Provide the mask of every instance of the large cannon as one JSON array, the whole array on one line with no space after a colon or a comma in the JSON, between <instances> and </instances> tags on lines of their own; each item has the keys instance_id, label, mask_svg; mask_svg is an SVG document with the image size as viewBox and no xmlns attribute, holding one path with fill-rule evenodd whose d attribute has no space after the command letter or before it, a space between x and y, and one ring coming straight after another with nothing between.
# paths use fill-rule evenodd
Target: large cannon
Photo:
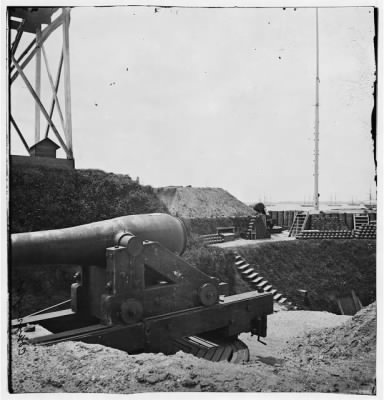
<instances>
[{"instance_id":1,"label":"large cannon","mask_svg":"<svg viewBox=\"0 0 384 400\"><path fill-rule=\"evenodd\" d=\"M129 244L130 251L133 251L133 246L139 246L145 240L158 242L171 251L179 255L184 252L187 242L187 234L182 221L169 215L156 213L158 214L131 215L69 228L36 232L21 233L11 235L12 265L57 264L105 265L105 249L122 243Z\"/></svg>"},{"instance_id":2,"label":"large cannon","mask_svg":"<svg viewBox=\"0 0 384 400\"><path fill-rule=\"evenodd\" d=\"M98 343L132 352L146 351L172 353L180 349L211 360L239 361L249 359L248 348L236 338L240 332L250 332L262 337L266 336L267 315L273 313L273 299L271 294L254 292L227 296L228 285L190 265L180 257L186 247L187 235L183 222L166 214L149 214L128 216L65 229L15 234L11 235L11 257L12 269L19 266L30 267L37 264L70 264L81 265L81 273L76 274L71 290L70 309L62 310L52 308L50 312L40 313L14 321L12 326L39 325L51 332L31 339L36 343L46 344L69 340L79 340L90 343Z\"/></svg>"}]
</instances>

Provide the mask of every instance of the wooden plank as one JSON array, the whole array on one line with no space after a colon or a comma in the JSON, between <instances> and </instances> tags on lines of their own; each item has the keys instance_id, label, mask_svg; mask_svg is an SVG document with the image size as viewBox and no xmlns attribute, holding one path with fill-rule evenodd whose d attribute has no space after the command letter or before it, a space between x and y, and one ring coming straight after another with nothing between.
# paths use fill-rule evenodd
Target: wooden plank
<instances>
[{"instance_id":1,"label":"wooden plank","mask_svg":"<svg viewBox=\"0 0 384 400\"><path fill-rule=\"evenodd\" d=\"M63 63L63 52L61 52L61 56L60 58L59 65L56 77L55 86L55 93L59 92L58 91L60 80ZM49 114L51 120L55 106L56 100L55 101L56 97L54 93L52 97L51 104L50 112ZM48 122L46 129L45 136L47 138L49 133L50 125Z\"/></svg>"},{"instance_id":2,"label":"wooden plank","mask_svg":"<svg viewBox=\"0 0 384 400\"><path fill-rule=\"evenodd\" d=\"M138 324L110 326L102 325L96 325L78 328L78 333L73 329L56 333L57 334L47 335L31 339L31 343L47 345L61 342L69 340L74 341L81 341L85 343L99 343L109 347L113 347L125 351L129 353L143 349L146 345L145 341L144 324L139 322ZM127 340L128 337L132 340ZM164 335L162 339L164 342Z\"/></svg>"},{"instance_id":3,"label":"wooden plank","mask_svg":"<svg viewBox=\"0 0 384 400\"><path fill-rule=\"evenodd\" d=\"M353 230L354 229L353 214L349 213L345 213L345 222L347 226L350 230Z\"/></svg>"},{"instance_id":4,"label":"wooden plank","mask_svg":"<svg viewBox=\"0 0 384 400\"><path fill-rule=\"evenodd\" d=\"M62 25L64 18L63 13L59 16L49 25L42 31L41 40L41 41L36 44L39 45L43 44L46 40L58 27Z\"/></svg>"},{"instance_id":5,"label":"wooden plank","mask_svg":"<svg viewBox=\"0 0 384 400\"><path fill-rule=\"evenodd\" d=\"M70 306L71 304L71 299L69 299L49 307L43 309L35 312L25 317L25 318L30 317L44 313L50 310L50 312L54 312L54 310L58 311L62 311L62 307L67 305ZM64 309L67 310L67 307Z\"/></svg>"},{"instance_id":6,"label":"wooden plank","mask_svg":"<svg viewBox=\"0 0 384 400\"><path fill-rule=\"evenodd\" d=\"M27 324L35 324L45 320L50 319L66 317L73 317L76 315L72 310L68 309L65 310L57 311L49 313L45 313L44 315L33 315L29 317L20 318L11 320L11 324L12 328L26 325Z\"/></svg>"},{"instance_id":7,"label":"wooden plank","mask_svg":"<svg viewBox=\"0 0 384 400\"><path fill-rule=\"evenodd\" d=\"M56 127L53 122L49 117L49 116L39 98L19 65L16 61L14 57L15 56L11 56L14 63L19 73L27 87L37 103L38 103L44 116L50 125L62 147L66 153L69 159L70 157L70 153L66 145L60 135Z\"/></svg>"},{"instance_id":8,"label":"wooden plank","mask_svg":"<svg viewBox=\"0 0 384 400\"><path fill-rule=\"evenodd\" d=\"M36 36L29 44L21 54L18 58L17 61L19 64L22 60L28 53L35 44L36 42ZM13 64L9 72L14 72L12 71L16 68L15 67ZM12 54L14 54L13 52Z\"/></svg>"},{"instance_id":9,"label":"wooden plank","mask_svg":"<svg viewBox=\"0 0 384 400\"><path fill-rule=\"evenodd\" d=\"M176 338L184 336L191 336L198 335L202 332L212 331L219 328L227 327L228 336L236 335L241 332L248 331L251 325L251 321L258 317L265 315L273 314L273 295L264 293L253 297L249 296L243 300L233 301L218 304L211 307L201 307L184 310L163 315L158 315L144 319L145 325L148 329L149 333L147 337L149 342L154 344L169 336L169 325L172 325L172 336Z\"/></svg>"},{"instance_id":10,"label":"wooden plank","mask_svg":"<svg viewBox=\"0 0 384 400\"><path fill-rule=\"evenodd\" d=\"M284 211L278 211L278 224L279 226L283 226L283 221Z\"/></svg>"},{"instance_id":11,"label":"wooden plank","mask_svg":"<svg viewBox=\"0 0 384 400\"><path fill-rule=\"evenodd\" d=\"M302 225L300 229L300 231L304 230L308 222L309 217L309 213L308 211L305 215L305 217Z\"/></svg>"},{"instance_id":12,"label":"wooden plank","mask_svg":"<svg viewBox=\"0 0 384 400\"><path fill-rule=\"evenodd\" d=\"M288 224L288 211L285 210L283 213L283 225L281 226L286 227L290 226Z\"/></svg>"},{"instance_id":13,"label":"wooden plank","mask_svg":"<svg viewBox=\"0 0 384 400\"><path fill-rule=\"evenodd\" d=\"M65 130L65 125L63 116L57 95L56 86L53 81L48 62L47 56L45 50L44 45L42 45L41 48L44 59L45 64L49 80L57 108L59 115L61 123L64 133L66 133Z\"/></svg>"},{"instance_id":14,"label":"wooden plank","mask_svg":"<svg viewBox=\"0 0 384 400\"><path fill-rule=\"evenodd\" d=\"M65 104L65 120L66 124L65 129L67 142L70 154L70 158L73 158L72 135L72 127L71 104L71 97L70 74L70 64L69 41L69 35L70 13L70 8L64 8L63 11L64 20L63 21L63 44L64 66L64 82Z\"/></svg>"},{"instance_id":15,"label":"wooden plank","mask_svg":"<svg viewBox=\"0 0 384 400\"><path fill-rule=\"evenodd\" d=\"M271 295L264 293L259 293L255 291L250 291L252 292L246 292L238 294L228 296L224 297L224 302L221 304L227 304L245 301L249 300L253 300L257 298L269 296Z\"/></svg>"},{"instance_id":16,"label":"wooden plank","mask_svg":"<svg viewBox=\"0 0 384 400\"><path fill-rule=\"evenodd\" d=\"M17 33L14 41L12 44L11 49L11 53L14 55L17 49L21 38L23 33L23 29L22 28L24 24L25 21L23 19L19 24L18 28L17 29Z\"/></svg>"},{"instance_id":17,"label":"wooden plank","mask_svg":"<svg viewBox=\"0 0 384 400\"><path fill-rule=\"evenodd\" d=\"M278 211L270 211L270 213L271 217L275 224L276 225L278 225Z\"/></svg>"},{"instance_id":18,"label":"wooden plank","mask_svg":"<svg viewBox=\"0 0 384 400\"><path fill-rule=\"evenodd\" d=\"M63 19L63 15L61 15L57 18L41 32L41 36L39 41L35 40L36 46L31 52L26 59L20 66L22 70L27 66L32 59L33 57L36 53L39 47L40 46L46 41L53 31L59 27L62 23ZM12 77L11 77L10 81L11 85L19 75L19 71L16 71ZM30 45L30 46L34 44L34 40Z\"/></svg>"},{"instance_id":19,"label":"wooden plank","mask_svg":"<svg viewBox=\"0 0 384 400\"><path fill-rule=\"evenodd\" d=\"M29 155L29 147L19 128L16 123L11 114L10 116L10 121L14 127L20 138L22 142L28 153Z\"/></svg>"},{"instance_id":20,"label":"wooden plank","mask_svg":"<svg viewBox=\"0 0 384 400\"><path fill-rule=\"evenodd\" d=\"M289 237L293 236L294 229L296 224L297 219L297 215L299 214L295 213L294 215L292 224L289 230L289 235L288 235Z\"/></svg>"},{"instance_id":21,"label":"wooden plank","mask_svg":"<svg viewBox=\"0 0 384 400\"><path fill-rule=\"evenodd\" d=\"M288 225L287 223L288 228L290 228L293 222L294 211L293 213L293 211L289 211L288 214Z\"/></svg>"}]
</instances>

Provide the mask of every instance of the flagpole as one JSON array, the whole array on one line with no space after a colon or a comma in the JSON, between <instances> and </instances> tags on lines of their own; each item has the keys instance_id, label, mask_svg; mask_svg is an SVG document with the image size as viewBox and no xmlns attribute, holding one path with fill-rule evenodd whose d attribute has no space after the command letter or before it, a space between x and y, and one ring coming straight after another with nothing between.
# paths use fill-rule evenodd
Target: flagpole
<instances>
[{"instance_id":1,"label":"flagpole","mask_svg":"<svg viewBox=\"0 0 384 400\"><path fill-rule=\"evenodd\" d=\"M315 126L314 139L315 143L314 158L314 208L317 212L319 209L319 81L319 39L318 16L318 8L316 8L316 89L315 94L316 98L315 107Z\"/></svg>"}]
</instances>

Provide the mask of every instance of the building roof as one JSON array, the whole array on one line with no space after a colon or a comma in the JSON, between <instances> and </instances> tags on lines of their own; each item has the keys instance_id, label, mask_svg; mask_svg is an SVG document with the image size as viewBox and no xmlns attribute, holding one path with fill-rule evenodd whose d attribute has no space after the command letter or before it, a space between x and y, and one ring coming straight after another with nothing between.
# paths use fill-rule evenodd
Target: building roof
<instances>
[{"instance_id":1,"label":"building roof","mask_svg":"<svg viewBox=\"0 0 384 400\"><path fill-rule=\"evenodd\" d=\"M42 144L50 145L51 146L56 148L54 149L57 149L61 147L55 143L55 142L48 138L44 138L44 139L38 142L32 146L31 146L29 150L31 150L36 147L40 146Z\"/></svg>"}]
</instances>

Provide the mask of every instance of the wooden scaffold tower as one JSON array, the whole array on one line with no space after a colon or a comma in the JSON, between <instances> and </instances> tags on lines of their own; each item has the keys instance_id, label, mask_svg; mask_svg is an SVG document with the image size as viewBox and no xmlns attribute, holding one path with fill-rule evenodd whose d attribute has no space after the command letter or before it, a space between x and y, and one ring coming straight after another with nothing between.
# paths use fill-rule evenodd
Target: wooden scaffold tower
<instances>
[{"instance_id":1,"label":"wooden scaffold tower","mask_svg":"<svg viewBox=\"0 0 384 400\"><path fill-rule=\"evenodd\" d=\"M21 79L34 100L34 141L31 145L27 143L26 136L19 127L17 120L11 109L11 101L8 102L9 128L9 134L17 134L29 155L28 159L38 158L46 162L47 158L51 157L50 163L61 161L61 166L73 168L74 164L72 137L71 95L70 72L69 36L70 14L70 8L66 7L62 8L45 7L41 8L8 7L8 23L9 33L8 37L9 73L9 94L12 99L12 86L17 79ZM59 63L55 76L53 76L49 63L46 47L46 42L54 31L62 27L62 46ZM42 92L42 60L44 63L46 72L52 94L48 105L43 105ZM34 59L35 65L35 81L33 85L27 76L25 69ZM55 159L55 152L60 146L65 153L66 159ZM63 94L64 102L64 109L60 106L59 97L59 88L62 75L64 80L60 94ZM24 49L18 48L24 35L23 42L28 34L32 39ZM53 120L54 111L58 114L60 124L55 124ZM51 131L58 144L47 137ZM45 132L42 130L42 116L46 122ZM40 151L35 150L40 147ZM44 153L47 148L48 152ZM54 151L52 155L52 147Z\"/></svg>"}]
</instances>

